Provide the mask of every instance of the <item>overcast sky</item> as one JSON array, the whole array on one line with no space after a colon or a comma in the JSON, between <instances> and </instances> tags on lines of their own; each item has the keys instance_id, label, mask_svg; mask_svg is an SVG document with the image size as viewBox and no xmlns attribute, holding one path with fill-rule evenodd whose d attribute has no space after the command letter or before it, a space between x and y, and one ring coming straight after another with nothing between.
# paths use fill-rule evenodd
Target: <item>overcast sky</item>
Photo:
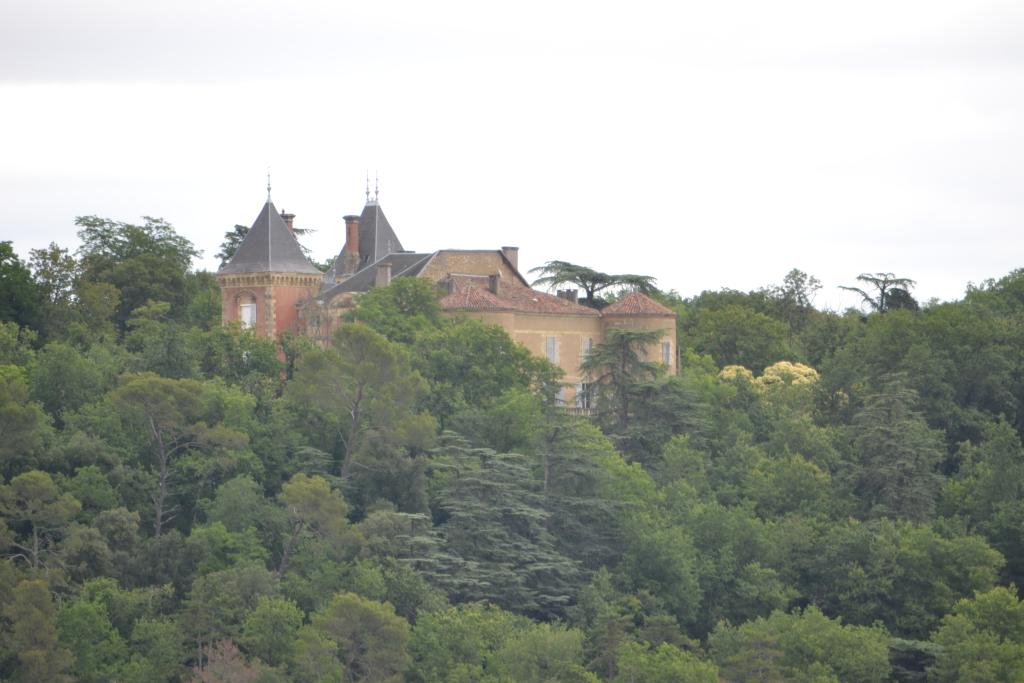
<instances>
[{"instance_id":1,"label":"overcast sky","mask_svg":"<svg viewBox=\"0 0 1024 683\"><path fill-rule=\"evenodd\" d=\"M777 283L793 267L818 276L825 285L816 303L834 308L850 302L836 289L862 272L888 271L918 280L918 298L958 299L965 287L1024 265L1024 2L975 0L774 0L586 2L298 1L3 0L0 17L0 203L6 213L0 232L23 255L50 242L76 247L74 216L93 214L131 222L143 215L163 216L206 253L200 266L212 269L223 233L237 223L251 224L263 205L268 166L277 207L297 214L296 225L319 230L306 243L321 260L341 249L344 215L362 210L366 170L380 175L380 203L407 249L519 247L523 269L557 258L607 271L649 274L685 296L724 287L746 290Z\"/></svg>"}]
</instances>

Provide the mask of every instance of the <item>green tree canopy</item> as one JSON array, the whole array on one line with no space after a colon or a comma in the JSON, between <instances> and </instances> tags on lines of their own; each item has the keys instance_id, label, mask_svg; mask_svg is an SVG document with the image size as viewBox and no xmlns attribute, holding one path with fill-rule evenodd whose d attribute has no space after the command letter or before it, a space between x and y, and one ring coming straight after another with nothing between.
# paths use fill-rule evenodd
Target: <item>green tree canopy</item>
<instances>
[{"instance_id":1,"label":"green tree canopy","mask_svg":"<svg viewBox=\"0 0 1024 683\"><path fill-rule=\"evenodd\" d=\"M630 274L615 275L603 273L590 268L562 261L551 261L543 265L532 269L530 273L536 273L540 275L531 285L552 288L564 285L575 285L584 291L586 295L582 302L586 306L599 308L607 303L598 297L600 292L628 289L649 293L655 292L655 277Z\"/></svg>"},{"instance_id":2,"label":"green tree canopy","mask_svg":"<svg viewBox=\"0 0 1024 683\"><path fill-rule=\"evenodd\" d=\"M76 219L78 235L82 243L77 252L84 280L93 283L103 282L115 286L120 293L120 300L115 317L117 323L123 327L134 310L150 301L164 301L172 304L175 317L183 315L186 295L186 275L194 258L201 254L189 240L178 234L170 224L159 218L144 217L142 224L133 224L92 216L81 216Z\"/></svg>"},{"instance_id":3,"label":"green tree canopy","mask_svg":"<svg viewBox=\"0 0 1024 683\"><path fill-rule=\"evenodd\" d=\"M797 680L834 681L841 683L883 683L890 680L890 667L888 657L888 635L881 627L844 626L840 620L830 620L814 606L789 613L776 611L766 618L760 618L733 628L724 622L719 624L708 640L714 657L726 679L740 683L769 680Z\"/></svg>"},{"instance_id":4,"label":"green tree canopy","mask_svg":"<svg viewBox=\"0 0 1024 683\"><path fill-rule=\"evenodd\" d=\"M939 683L994 683L1024 679L1024 604L1018 599L1015 586L994 588L958 602L933 635L933 641L939 646L934 667L930 671L931 679Z\"/></svg>"},{"instance_id":5,"label":"green tree canopy","mask_svg":"<svg viewBox=\"0 0 1024 683\"><path fill-rule=\"evenodd\" d=\"M860 295L863 303L867 305L871 310L880 313L884 313L890 310L901 309L917 310L918 305L909 292L915 286L916 282L909 278L896 277L893 273L881 272L877 273L865 273L857 276L857 280L864 283L870 287L872 291L854 287L841 286L840 288Z\"/></svg>"},{"instance_id":6,"label":"green tree canopy","mask_svg":"<svg viewBox=\"0 0 1024 683\"><path fill-rule=\"evenodd\" d=\"M0 322L13 322L20 326L37 325L43 293L38 288L29 269L14 252L11 241L1 241L0 246Z\"/></svg>"}]
</instances>

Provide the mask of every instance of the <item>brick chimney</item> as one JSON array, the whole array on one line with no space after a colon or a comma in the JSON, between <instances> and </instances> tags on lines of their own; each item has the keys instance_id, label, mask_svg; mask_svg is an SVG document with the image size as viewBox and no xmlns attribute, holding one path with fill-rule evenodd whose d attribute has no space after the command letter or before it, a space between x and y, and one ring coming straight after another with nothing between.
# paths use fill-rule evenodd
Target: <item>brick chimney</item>
<instances>
[{"instance_id":1,"label":"brick chimney","mask_svg":"<svg viewBox=\"0 0 1024 683\"><path fill-rule=\"evenodd\" d=\"M287 213L282 209L281 216L285 223L290 233L294 234L294 228L293 223L295 218L295 214Z\"/></svg>"},{"instance_id":2,"label":"brick chimney","mask_svg":"<svg viewBox=\"0 0 1024 683\"><path fill-rule=\"evenodd\" d=\"M518 254L519 248L514 246L502 246L501 250L507 260L511 263L514 268L518 271Z\"/></svg>"},{"instance_id":3,"label":"brick chimney","mask_svg":"<svg viewBox=\"0 0 1024 683\"><path fill-rule=\"evenodd\" d=\"M556 296L571 302L572 303L578 303L578 290L574 289L566 289L564 290L559 290L556 292Z\"/></svg>"},{"instance_id":4,"label":"brick chimney","mask_svg":"<svg viewBox=\"0 0 1024 683\"><path fill-rule=\"evenodd\" d=\"M355 273L358 267L359 255L359 221L360 217L355 215L347 215L342 219L345 221L346 239L344 248L345 262L341 264L341 272L346 275Z\"/></svg>"},{"instance_id":5,"label":"brick chimney","mask_svg":"<svg viewBox=\"0 0 1024 683\"><path fill-rule=\"evenodd\" d=\"M391 262L384 261L377 265L375 277L375 286L380 287L387 286L391 280Z\"/></svg>"}]
</instances>

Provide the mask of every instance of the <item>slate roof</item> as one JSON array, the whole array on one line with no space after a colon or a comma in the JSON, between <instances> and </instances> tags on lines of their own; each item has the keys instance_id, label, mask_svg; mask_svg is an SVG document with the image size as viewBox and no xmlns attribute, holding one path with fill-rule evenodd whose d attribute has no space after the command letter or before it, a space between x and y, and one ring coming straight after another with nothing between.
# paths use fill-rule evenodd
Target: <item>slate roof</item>
<instances>
[{"instance_id":1,"label":"slate roof","mask_svg":"<svg viewBox=\"0 0 1024 683\"><path fill-rule=\"evenodd\" d=\"M453 291L444 297L440 303L443 310L488 311L514 311L519 312L597 317L601 314L594 309L545 293L518 285L508 284L499 288L499 294L494 294L488 287L488 278L483 276L453 276L449 279L452 283Z\"/></svg>"},{"instance_id":2,"label":"slate roof","mask_svg":"<svg viewBox=\"0 0 1024 683\"><path fill-rule=\"evenodd\" d=\"M257 272L272 272L320 274L319 270L307 259L293 234L289 230L272 202L268 200L257 218L230 260L218 270L218 274L248 273Z\"/></svg>"},{"instance_id":3,"label":"slate roof","mask_svg":"<svg viewBox=\"0 0 1024 683\"><path fill-rule=\"evenodd\" d=\"M366 266L343 282L333 285L328 285L321 291L321 298L328 299L343 292L364 292L369 290L375 283L378 262L388 261L391 265L392 279L403 276L413 276L418 274L433 254L427 253L418 253L404 252L402 253L392 253Z\"/></svg>"},{"instance_id":4,"label":"slate roof","mask_svg":"<svg viewBox=\"0 0 1024 683\"><path fill-rule=\"evenodd\" d=\"M627 294L621 299L603 308L600 313L604 316L613 315L628 316L632 315L643 316L676 317L675 312L640 292L632 292Z\"/></svg>"},{"instance_id":5,"label":"slate roof","mask_svg":"<svg viewBox=\"0 0 1024 683\"><path fill-rule=\"evenodd\" d=\"M387 255L404 251L398 238L377 202L371 201L366 204L360 217L359 230L359 261L356 268L357 272L378 261Z\"/></svg>"}]
</instances>

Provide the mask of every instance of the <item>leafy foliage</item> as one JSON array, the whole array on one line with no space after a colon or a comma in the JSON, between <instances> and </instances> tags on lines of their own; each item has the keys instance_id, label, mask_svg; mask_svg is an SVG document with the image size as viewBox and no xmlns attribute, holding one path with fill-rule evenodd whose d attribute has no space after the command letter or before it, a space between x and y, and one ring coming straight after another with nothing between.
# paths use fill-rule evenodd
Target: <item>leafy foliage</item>
<instances>
[{"instance_id":1,"label":"leafy foliage","mask_svg":"<svg viewBox=\"0 0 1024 683\"><path fill-rule=\"evenodd\" d=\"M33 252L28 265L0 249L0 437L0 679L138 682L198 680L471 682L792 680L825 681L1016 680L1023 675L1017 586L1024 578L1024 271L972 286L962 300L917 307L906 279L882 273L860 280L869 312L814 309L818 280L800 270L754 292L652 293L678 313L679 373L670 377L646 359L651 338L627 329L611 333L585 362L597 392L597 416L579 417L557 407L559 372L493 326L440 313L436 286L420 278L401 278L362 297L327 349L295 335L272 341L219 322L215 277L189 270L196 249L161 220L136 225L91 217L80 219L84 246L74 255L57 244ZM593 306L654 281L552 262L547 284L581 287Z\"/></svg>"},{"instance_id":2,"label":"leafy foliage","mask_svg":"<svg viewBox=\"0 0 1024 683\"><path fill-rule=\"evenodd\" d=\"M648 276L629 274L616 275L603 273L590 268L562 261L551 261L541 266L531 269L530 273L537 273L541 275L531 284L551 288L569 284L575 285L584 291L586 295L582 303L587 306L599 308L608 303L598 297L600 292L624 289L630 289L647 293L655 292L655 278Z\"/></svg>"}]
</instances>

